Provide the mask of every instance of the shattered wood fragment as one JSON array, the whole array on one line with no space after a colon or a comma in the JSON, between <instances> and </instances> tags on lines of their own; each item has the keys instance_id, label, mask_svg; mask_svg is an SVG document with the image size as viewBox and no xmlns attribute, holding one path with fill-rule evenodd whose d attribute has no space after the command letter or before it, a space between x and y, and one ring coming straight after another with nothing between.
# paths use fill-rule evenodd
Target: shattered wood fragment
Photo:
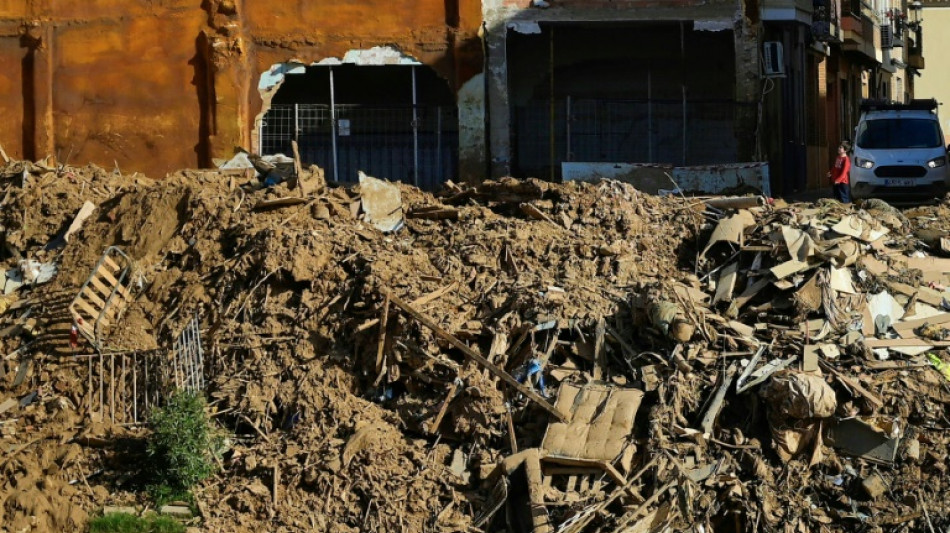
<instances>
[{"instance_id":1,"label":"shattered wood fragment","mask_svg":"<svg viewBox=\"0 0 950 533\"><path fill-rule=\"evenodd\" d=\"M403 301L389 290L385 290L392 302L423 325L427 327L437 335L451 344L479 364L489 369L492 373L536 403L563 422L569 421L570 416L558 410L532 389L520 383L512 376L489 362L473 349L417 311L411 306Z\"/></svg>"},{"instance_id":2,"label":"shattered wood fragment","mask_svg":"<svg viewBox=\"0 0 950 533\"><path fill-rule=\"evenodd\" d=\"M704 435L713 435L713 427L721 409L726 394L733 381L738 370L737 363L733 363L728 368L722 378L722 381L711 402L702 420L701 427Z\"/></svg>"},{"instance_id":3,"label":"shattered wood fragment","mask_svg":"<svg viewBox=\"0 0 950 533\"><path fill-rule=\"evenodd\" d=\"M458 287L458 282L454 282L432 292L416 299L409 304L415 307L422 307L429 303L438 299L444 295ZM374 318L357 327L355 332L362 332L374 326L380 322L380 318Z\"/></svg>"},{"instance_id":4,"label":"shattered wood fragment","mask_svg":"<svg viewBox=\"0 0 950 533\"><path fill-rule=\"evenodd\" d=\"M645 474L655 466L661 456L654 456L651 460L644 465L634 476L628 479L626 484L615 488L613 492L602 502L592 508L580 518L565 528L562 528L559 533L579 533L602 511L619 498L636 482ZM644 502L641 506L646 506L648 502Z\"/></svg>"},{"instance_id":5,"label":"shattered wood fragment","mask_svg":"<svg viewBox=\"0 0 950 533\"><path fill-rule=\"evenodd\" d=\"M378 374L373 386L378 386L384 376L385 354L385 349L386 345L390 298L387 292L381 312L382 317L379 329L375 369Z\"/></svg>"},{"instance_id":6,"label":"shattered wood fragment","mask_svg":"<svg viewBox=\"0 0 950 533\"><path fill-rule=\"evenodd\" d=\"M407 213L407 218L414 219L443 220L458 220L459 216L459 210L451 207L428 206L410 209Z\"/></svg>"},{"instance_id":7,"label":"shattered wood fragment","mask_svg":"<svg viewBox=\"0 0 950 533\"><path fill-rule=\"evenodd\" d=\"M533 205L529 203L522 203L518 206L524 214L536 220L545 221L550 223L555 224L555 223L550 217Z\"/></svg>"},{"instance_id":8,"label":"shattered wood fragment","mask_svg":"<svg viewBox=\"0 0 950 533\"><path fill-rule=\"evenodd\" d=\"M712 303L714 305L721 301L730 302L732 298L737 276L738 266L738 262L732 262L723 269L720 273L717 284L716 293Z\"/></svg>"},{"instance_id":9,"label":"shattered wood fragment","mask_svg":"<svg viewBox=\"0 0 950 533\"><path fill-rule=\"evenodd\" d=\"M431 425L427 425L427 431L430 433L437 433L444 417L448 410L448 408L455 396L457 391L459 382L457 381L453 381L450 386L442 403L438 413Z\"/></svg>"},{"instance_id":10,"label":"shattered wood fragment","mask_svg":"<svg viewBox=\"0 0 950 533\"><path fill-rule=\"evenodd\" d=\"M536 449L530 449L526 451L524 463L527 478L530 507L530 514L532 519L533 533L551 533L554 529L550 521L550 517L545 506L543 490L543 474L541 468L539 451Z\"/></svg>"},{"instance_id":11,"label":"shattered wood fragment","mask_svg":"<svg viewBox=\"0 0 950 533\"><path fill-rule=\"evenodd\" d=\"M876 409L880 409L884 405L883 401L880 397L866 389L855 380L843 374L826 362L819 360L819 364L822 369L831 373L840 380L843 384L859 394L869 401Z\"/></svg>"},{"instance_id":12,"label":"shattered wood fragment","mask_svg":"<svg viewBox=\"0 0 950 533\"><path fill-rule=\"evenodd\" d=\"M605 319L601 316L597 321L595 329L594 362L593 375L593 379L597 381L605 379L605 371L607 367L607 362L605 353L604 340L606 325Z\"/></svg>"}]
</instances>

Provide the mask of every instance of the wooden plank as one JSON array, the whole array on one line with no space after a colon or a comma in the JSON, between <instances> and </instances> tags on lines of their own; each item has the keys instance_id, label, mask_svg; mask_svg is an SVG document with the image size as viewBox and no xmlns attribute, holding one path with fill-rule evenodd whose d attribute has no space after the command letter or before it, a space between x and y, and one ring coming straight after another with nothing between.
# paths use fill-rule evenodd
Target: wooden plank
<instances>
[{"instance_id":1,"label":"wooden plank","mask_svg":"<svg viewBox=\"0 0 950 533\"><path fill-rule=\"evenodd\" d=\"M631 478L627 482L624 486L617 487L608 498L599 504L594 511L585 515L579 515L580 519L565 528L562 528L559 533L576 533L581 531L603 510L616 500L651 468L657 463L658 457L654 457L645 465ZM665 488L673 485L672 481ZM648 504L644 503L641 507L645 507Z\"/></svg>"},{"instance_id":2,"label":"wooden plank","mask_svg":"<svg viewBox=\"0 0 950 533\"><path fill-rule=\"evenodd\" d=\"M950 347L950 341L933 341L924 339L912 338L890 339L883 339L869 338L864 341L865 345L869 348L873 349L878 348L907 347Z\"/></svg>"},{"instance_id":3,"label":"wooden plank","mask_svg":"<svg viewBox=\"0 0 950 533\"><path fill-rule=\"evenodd\" d=\"M908 296L912 296L916 295L919 301L941 309L943 299L940 293L927 287L914 287L907 284L896 282L889 282L887 287L898 293Z\"/></svg>"},{"instance_id":4,"label":"wooden plank","mask_svg":"<svg viewBox=\"0 0 950 533\"><path fill-rule=\"evenodd\" d=\"M488 369L497 377L520 392L543 408L562 422L569 422L570 415L560 411L533 390L519 382L509 374L491 363L476 351L423 315L387 289L385 291L392 303L434 332L439 337L448 342L480 365Z\"/></svg>"},{"instance_id":5,"label":"wooden plank","mask_svg":"<svg viewBox=\"0 0 950 533\"><path fill-rule=\"evenodd\" d=\"M111 268L113 272L117 273L123 269L119 265L108 256L103 256L103 263Z\"/></svg>"},{"instance_id":6,"label":"wooden plank","mask_svg":"<svg viewBox=\"0 0 950 533\"><path fill-rule=\"evenodd\" d=\"M77 298L74 302L79 308L88 313L93 317L93 321L99 320L100 312L94 308L82 298ZM100 323L104 325L110 324L106 318L101 318Z\"/></svg>"},{"instance_id":7,"label":"wooden plank","mask_svg":"<svg viewBox=\"0 0 950 533\"><path fill-rule=\"evenodd\" d=\"M604 317L600 317L596 323L595 332L594 359L593 378L596 382L604 379L607 366L604 343L606 324Z\"/></svg>"},{"instance_id":8,"label":"wooden plank","mask_svg":"<svg viewBox=\"0 0 950 533\"><path fill-rule=\"evenodd\" d=\"M711 435L715 421L719 414L726 394L738 371L737 363L733 363L727 370L724 376L719 388L715 394L706 413L703 418L701 425L704 435Z\"/></svg>"},{"instance_id":9,"label":"wooden plank","mask_svg":"<svg viewBox=\"0 0 950 533\"><path fill-rule=\"evenodd\" d=\"M128 299L130 295L126 287L120 284L118 280L110 273L106 269L100 268L98 272L107 282L116 288L118 293Z\"/></svg>"},{"instance_id":10,"label":"wooden plank","mask_svg":"<svg viewBox=\"0 0 950 533\"><path fill-rule=\"evenodd\" d=\"M81 292L82 295L89 300L94 304L100 309L105 307L105 301L88 286L90 285L86 285Z\"/></svg>"},{"instance_id":11,"label":"wooden plank","mask_svg":"<svg viewBox=\"0 0 950 533\"><path fill-rule=\"evenodd\" d=\"M458 381L453 381L449 387L447 394L435 419L429 427L427 428L429 433L436 433L447 411L449 406L454 398L458 387Z\"/></svg>"},{"instance_id":12,"label":"wooden plank","mask_svg":"<svg viewBox=\"0 0 950 533\"><path fill-rule=\"evenodd\" d=\"M87 284L87 288L91 286L95 288L104 301L109 297L112 292L111 288L106 286L98 277L92 276L89 280L89 284Z\"/></svg>"},{"instance_id":13,"label":"wooden plank","mask_svg":"<svg viewBox=\"0 0 950 533\"><path fill-rule=\"evenodd\" d=\"M420 307L440 297L454 289L459 285L456 281L432 292L416 299L409 304L415 307ZM357 327L356 332L364 331L379 323L380 318L374 318L364 323Z\"/></svg>"},{"instance_id":14,"label":"wooden plank","mask_svg":"<svg viewBox=\"0 0 950 533\"><path fill-rule=\"evenodd\" d=\"M925 325L941 325L950 323L950 313L943 313L932 317L903 321L892 325L893 329L903 338L915 337L914 330Z\"/></svg>"},{"instance_id":15,"label":"wooden plank","mask_svg":"<svg viewBox=\"0 0 950 533\"><path fill-rule=\"evenodd\" d=\"M712 302L712 306L721 301L728 302L732 300L735 284L737 278L738 264L738 260L723 268L719 275L717 284L716 293Z\"/></svg>"},{"instance_id":16,"label":"wooden plank","mask_svg":"<svg viewBox=\"0 0 950 533\"><path fill-rule=\"evenodd\" d=\"M378 386L383 376L383 367L385 360L385 347L387 336L387 331L390 301L389 296L387 293L383 306L381 316L381 323L378 334L378 344L375 365L375 369L378 376L374 385Z\"/></svg>"},{"instance_id":17,"label":"wooden plank","mask_svg":"<svg viewBox=\"0 0 950 533\"><path fill-rule=\"evenodd\" d=\"M861 395L873 404L877 408L883 407L883 402L880 397L866 389L855 380L843 374L823 360L819 360L819 365L825 370L833 374L843 383Z\"/></svg>"}]
</instances>

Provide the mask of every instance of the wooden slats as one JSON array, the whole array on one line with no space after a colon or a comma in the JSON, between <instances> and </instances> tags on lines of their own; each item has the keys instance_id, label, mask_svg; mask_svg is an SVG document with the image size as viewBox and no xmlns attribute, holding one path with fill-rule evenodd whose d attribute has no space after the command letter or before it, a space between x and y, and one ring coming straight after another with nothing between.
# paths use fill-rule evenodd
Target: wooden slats
<instances>
[{"instance_id":1,"label":"wooden slats","mask_svg":"<svg viewBox=\"0 0 950 533\"><path fill-rule=\"evenodd\" d=\"M90 277L70 304L69 309L78 328L96 347L100 348L102 329L114 325L131 298L129 290L119 282L124 269L117 261L121 252L113 258L109 256L113 249L110 248L102 258Z\"/></svg>"}]
</instances>

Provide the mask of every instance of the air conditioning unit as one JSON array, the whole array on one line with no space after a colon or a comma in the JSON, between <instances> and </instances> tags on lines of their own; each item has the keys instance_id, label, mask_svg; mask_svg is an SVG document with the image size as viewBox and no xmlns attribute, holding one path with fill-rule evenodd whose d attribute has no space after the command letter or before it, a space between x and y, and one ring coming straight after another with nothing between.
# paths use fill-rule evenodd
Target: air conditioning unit
<instances>
[{"instance_id":1,"label":"air conditioning unit","mask_svg":"<svg viewBox=\"0 0 950 533\"><path fill-rule=\"evenodd\" d=\"M881 47L886 49L893 48L894 42L892 28L890 25L882 25L881 28Z\"/></svg>"},{"instance_id":2,"label":"air conditioning unit","mask_svg":"<svg viewBox=\"0 0 950 533\"><path fill-rule=\"evenodd\" d=\"M777 41L768 41L764 43L763 64L764 77L785 77L785 69L782 43Z\"/></svg>"}]
</instances>

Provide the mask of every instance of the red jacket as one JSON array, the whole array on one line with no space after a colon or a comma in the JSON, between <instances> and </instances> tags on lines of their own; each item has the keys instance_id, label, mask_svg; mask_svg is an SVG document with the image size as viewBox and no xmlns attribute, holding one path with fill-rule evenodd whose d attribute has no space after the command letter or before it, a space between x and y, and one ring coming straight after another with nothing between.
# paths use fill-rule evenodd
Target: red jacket
<instances>
[{"instance_id":1,"label":"red jacket","mask_svg":"<svg viewBox=\"0 0 950 533\"><path fill-rule=\"evenodd\" d=\"M838 156L831 171L831 177L834 184L849 184L849 173L851 164L848 155L843 156Z\"/></svg>"}]
</instances>

